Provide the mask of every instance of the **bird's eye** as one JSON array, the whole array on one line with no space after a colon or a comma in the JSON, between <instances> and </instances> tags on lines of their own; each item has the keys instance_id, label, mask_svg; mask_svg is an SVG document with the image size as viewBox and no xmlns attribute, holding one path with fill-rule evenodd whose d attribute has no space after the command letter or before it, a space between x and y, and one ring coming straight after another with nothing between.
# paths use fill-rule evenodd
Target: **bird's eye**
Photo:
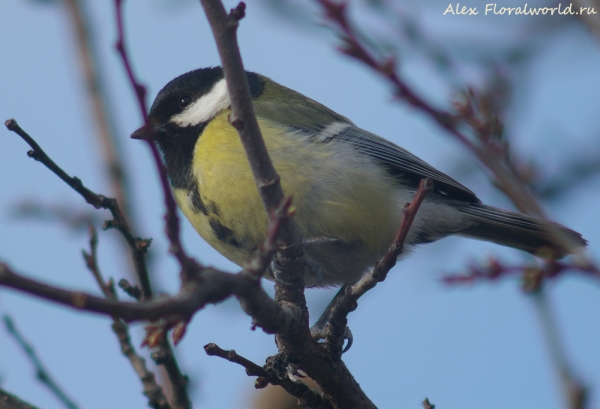
<instances>
[{"instance_id":1,"label":"bird's eye","mask_svg":"<svg viewBox=\"0 0 600 409\"><path fill-rule=\"evenodd\" d=\"M179 100L179 104L180 108L184 108L188 106L192 101L192 98L188 95L182 95Z\"/></svg>"}]
</instances>

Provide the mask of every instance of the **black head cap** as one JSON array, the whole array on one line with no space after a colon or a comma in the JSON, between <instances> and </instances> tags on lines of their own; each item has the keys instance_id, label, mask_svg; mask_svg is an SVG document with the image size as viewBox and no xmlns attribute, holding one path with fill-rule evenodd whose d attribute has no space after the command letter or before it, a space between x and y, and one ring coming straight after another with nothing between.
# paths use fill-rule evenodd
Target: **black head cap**
<instances>
[{"instance_id":1,"label":"black head cap","mask_svg":"<svg viewBox=\"0 0 600 409\"><path fill-rule=\"evenodd\" d=\"M221 67L210 67L199 69L183 74L166 84L158 94L150 110L149 117L155 126L167 123L172 116L183 111L188 105L210 91L215 84L223 78L223 71Z\"/></svg>"}]
</instances>

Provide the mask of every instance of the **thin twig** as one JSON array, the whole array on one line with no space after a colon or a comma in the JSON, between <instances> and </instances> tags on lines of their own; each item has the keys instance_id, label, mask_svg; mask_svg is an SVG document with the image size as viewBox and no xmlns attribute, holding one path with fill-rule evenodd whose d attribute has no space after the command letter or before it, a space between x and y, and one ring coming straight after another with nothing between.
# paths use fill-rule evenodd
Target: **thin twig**
<instances>
[{"instance_id":1,"label":"thin twig","mask_svg":"<svg viewBox=\"0 0 600 409\"><path fill-rule=\"evenodd\" d=\"M348 3L331 0L316 0L323 8L327 19L339 29L343 43L342 52L368 66L392 84L397 97L404 100L430 117L442 128L474 154L478 159L495 177L495 183L511 200L521 212L539 217L545 218L542 208L533 195L531 194L515 166L506 159L511 156L506 150L499 156L496 144L483 129L492 130L491 123L478 123L459 111L460 115L454 116L435 108L426 101L418 96L398 73L394 59L379 59L372 53L359 41L349 20L347 11ZM558 244L567 249L572 249L579 253L581 249L581 244L563 234L549 223L548 228ZM478 137L479 144L473 143L460 129L461 125L468 125ZM582 264L593 264L578 253L578 262ZM577 383L574 379L570 379L573 384ZM565 400L571 400L570 394ZM572 370L564 373L572 374Z\"/></svg>"},{"instance_id":2,"label":"thin twig","mask_svg":"<svg viewBox=\"0 0 600 409\"><path fill-rule=\"evenodd\" d=\"M191 319L193 315L207 305L221 302L233 295L239 298L241 303L247 303L253 312L252 316L256 324L270 333L289 330L296 317L278 305L262 288L256 280L243 273L233 274L207 267L197 272L199 279L185 283L176 295L157 298L137 303L112 300L77 291L70 291L27 278L16 272L6 264L0 262L0 286L4 286L80 310L111 316L117 316L127 322L142 321L157 321L164 318L174 323Z\"/></svg>"},{"instance_id":3,"label":"thin twig","mask_svg":"<svg viewBox=\"0 0 600 409\"><path fill-rule=\"evenodd\" d=\"M181 278L185 280L196 270L197 262L187 256L180 240L180 224L175 201L168 179L166 170L157 147L152 141L148 141L148 145L157 168L166 208L165 217L165 232L170 244L169 250L175 256L182 268ZM182 373L171 345L165 337L159 344L156 356L160 357L160 363L164 366L172 387L172 399L174 408L190 408L191 404L187 389L187 379ZM146 101L146 89L136 78L125 45L125 32L123 20L123 0L115 0L115 18L117 25L118 38L115 46L120 56L127 74L128 79L136 95L141 116L145 125L148 126L148 111Z\"/></svg>"},{"instance_id":4,"label":"thin twig","mask_svg":"<svg viewBox=\"0 0 600 409\"><path fill-rule=\"evenodd\" d=\"M336 297L336 301L331 310L329 321L325 331L326 338L325 345L334 356L341 357L342 350L347 323L347 315L356 309L358 299L368 291L376 286L378 282L384 281L389 271L395 266L398 256L402 253L405 241L419 208L427 195L435 187L430 179L426 178L420 181L418 189L412 201L405 206L403 220L394 240L386 253L369 272L364 275L356 284L346 287L344 292L340 297Z\"/></svg>"},{"instance_id":5,"label":"thin twig","mask_svg":"<svg viewBox=\"0 0 600 409\"><path fill-rule=\"evenodd\" d=\"M194 264L193 260L185 254L180 238L180 223L178 215L176 203L168 179L166 168L156 145L153 141L148 140L147 143L158 171L164 198L166 208L165 219L165 232L169 241L170 245L169 251L176 257L182 267L186 269L188 265ZM135 77L133 70L125 44L125 39L123 19L123 0L115 0L115 8L118 37L115 47L120 56L127 74L128 79L136 95L139 109L145 126L149 127L148 118L148 112L146 100L146 89Z\"/></svg>"},{"instance_id":6,"label":"thin twig","mask_svg":"<svg viewBox=\"0 0 600 409\"><path fill-rule=\"evenodd\" d=\"M33 150L28 151L28 156L40 162L55 174L69 186L83 197L86 201L97 209L101 208L109 210L111 212L113 219L107 226L116 228L122 234L129 246L140 284L144 291L145 296L149 297L152 293L150 285L147 267L145 259L145 255L149 241L134 237L128 223L120 209L116 200L95 193L85 187L79 178L70 176L52 160L32 137L20 127L15 119L10 119L5 122L7 129L19 135Z\"/></svg>"},{"instance_id":7,"label":"thin twig","mask_svg":"<svg viewBox=\"0 0 600 409\"><path fill-rule=\"evenodd\" d=\"M0 389L0 408L5 409L38 409L38 408L22 400L14 395L9 393L1 388Z\"/></svg>"},{"instance_id":8,"label":"thin twig","mask_svg":"<svg viewBox=\"0 0 600 409\"><path fill-rule=\"evenodd\" d=\"M86 230L90 223L100 225L106 217L102 218L97 212L85 210L79 208L71 205L58 203L44 203L40 201L32 199L27 199L18 202L10 207L10 216L16 219L31 219L36 221L49 222L57 222L75 231L79 231Z\"/></svg>"},{"instance_id":9,"label":"thin twig","mask_svg":"<svg viewBox=\"0 0 600 409\"><path fill-rule=\"evenodd\" d=\"M284 223L288 221L295 213L291 210L292 202L292 197L288 196L271 212L269 217L270 221L267 231L267 237L262 245L258 250L255 256L246 262L244 271L251 276L259 280L268 268L278 248L277 244L281 229Z\"/></svg>"},{"instance_id":10,"label":"thin twig","mask_svg":"<svg viewBox=\"0 0 600 409\"><path fill-rule=\"evenodd\" d=\"M222 64L231 104L230 124L237 130L249 161L251 170L267 213L271 212L283 201L284 196L279 177L268 154L255 114L248 83L237 41L237 29L239 22L245 15L245 5L242 1L228 14L220 0L200 0L212 30ZM306 313L306 324L308 317L304 295L304 269L302 261L303 250L300 235L292 220L283 223L280 239L283 247L278 256L278 262L282 266L280 278L276 283L276 299L294 303Z\"/></svg>"},{"instance_id":11,"label":"thin twig","mask_svg":"<svg viewBox=\"0 0 600 409\"><path fill-rule=\"evenodd\" d=\"M258 376L254 386L258 389L266 387L267 382L276 385L280 385L289 393L297 398L299 406L304 406L316 409L332 409L332 406L318 393L311 389L305 384L301 382L292 380L288 377L279 377L274 374L270 373L264 368L245 358L239 355L233 350L224 350L214 343L210 343L204 346L207 355L216 356L237 364L245 368L248 376Z\"/></svg>"},{"instance_id":12,"label":"thin twig","mask_svg":"<svg viewBox=\"0 0 600 409\"><path fill-rule=\"evenodd\" d=\"M137 354L135 349L131 342L129 331L129 326L116 316L112 316L113 321L112 328L117 337L123 354L130 362L143 385L143 393L148 399L148 406L157 409L171 409L167 399L164 395L161 388L156 382L154 373L148 370L146 366L145 361L141 356ZM83 251L83 254L86 265L94 277L106 298L112 300L117 300L117 296L112 281L108 283L104 281L97 262L97 250L98 238L93 225L89 225L90 237L90 253Z\"/></svg>"},{"instance_id":13,"label":"thin twig","mask_svg":"<svg viewBox=\"0 0 600 409\"><path fill-rule=\"evenodd\" d=\"M27 154L43 164L83 197L86 201L97 208L104 208L110 210L114 220L109 222L108 226L113 227L120 231L125 238L129 245L140 282L144 300L149 300L153 296L145 258L145 253L151 241L134 237L127 222L119 208L118 204L115 199L106 197L95 193L85 187L79 178L71 177L46 154L32 137L27 134L17 123L13 118L5 123L8 129L16 133L24 139L32 148ZM27 279L16 274L7 274L6 266L0 265L0 276L19 283L23 288L36 289L42 297L60 302L78 308L87 296L82 293L74 293L61 289L55 288ZM190 408L189 399L186 388L187 380L181 372L175 359L164 360L167 373L173 385L175 407ZM120 316L118 305L122 304L113 300L103 300L113 304L104 311L112 316ZM175 357L170 344L166 342L161 347L170 351L164 352L164 356ZM35 295L35 291L28 291ZM91 297L97 301L96 297Z\"/></svg>"},{"instance_id":14,"label":"thin twig","mask_svg":"<svg viewBox=\"0 0 600 409\"><path fill-rule=\"evenodd\" d=\"M7 265L0 263L0 285L11 287L46 299L76 308L104 314L118 316L129 322L139 320L157 320L167 316L181 317L179 319L190 319L194 313L209 303L217 303L232 295L236 295L251 314L258 326L264 327L267 332L283 331L288 333L296 321L295 314L285 313L286 309L281 307L267 295L259 284L245 272L232 274L204 267L194 261L194 265L188 266L188 276L194 279L183 282L179 294L155 300L143 299L141 303L129 303L106 299L79 292L66 290L29 279L12 271ZM122 218L115 201L95 193L84 187L79 179L69 177L64 171L50 159L34 140L19 127L14 120L7 121L8 128L22 135L34 149L35 156L75 190L79 192L87 201L100 207L107 202L115 207L110 208L116 216L115 225ZM138 248L145 248L148 244L146 240L136 239ZM125 222L123 230L131 235ZM290 216L288 210L287 214L281 214L283 218Z\"/></svg>"},{"instance_id":15,"label":"thin twig","mask_svg":"<svg viewBox=\"0 0 600 409\"><path fill-rule=\"evenodd\" d=\"M132 230L136 231L134 221L132 217L128 178L123 163L122 152L116 130L114 114L107 102L109 100L104 79L102 75L103 71L99 67L99 56L94 40L93 23L87 11L85 2L78 0L66 0L65 5L74 33L73 38L76 44L84 83L84 88L87 92L89 105L95 121L104 158L105 174L108 178L114 195L125 217L132 224Z\"/></svg>"},{"instance_id":16,"label":"thin twig","mask_svg":"<svg viewBox=\"0 0 600 409\"><path fill-rule=\"evenodd\" d=\"M543 336L547 344L551 361L558 376L565 402L566 407L570 409L585 409L588 396L588 390L576 377L571 369L564 351L557 326L555 315L553 314L545 291L534 291L531 294L535 309L539 319Z\"/></svg>"},{"instance_id":17,"label":"thin twig","mask_svg":"<svg viewBox=\"0 0 600 409\"><path fill-rule=\"evenodd\" d=\"M428 398L425 398L423 402L422 403L423 409L435 409L436 406L433 404L431 404Z\"/></svg>"},{"instance_id":18,"label":"thin twig","mask_svg":"<svg viewBox=\"0 0 600 409\"><path fill-rule=\"evenodd\" d=\"M595 265L587 263L580 264L574 263L567 263L560 261L551 261L540 264L534 264L506 265L502 263L494 257L488 260L486 264L480 265L474 263L470 263L468 272L463 274L450 274L442 277L442 281L446 284L469 284L478 281L492 281L511 276L530 276L535 275L540 283L548 279L553 279L573 273L577 273L591 278L596 280L600 280L600 270Z\"/></svg>"},{"instance_id":19,"label":"thin twig","mask_svg":"<svg viewBox=\"0 0 600 409\"><path fill-rule=\"evenodd\" d=\"M3 317L4 324L8 332L15 340L20 347L25 353L35 368L37 379L49 389L53 395L55 395L63 405L69 409L78 409L78 407L67 395L54 380L37 355L33 347L25 339L16 327L13 321L6 313Z\"/></svg>"},{"instance_id":20,"label":"thin twig","mask_svg":"<svg viewBox=\"0 0 600 409\"><path fill-rule=\"evenodd\" d=\"M506 167L485 145L479 146L475 144L463 133L459 129L460 121L449 113L438 109L434 107L418 95L398 73L395 60L391 58L378 58L365 47L355 34L347 13L348 3L331 0L316 0L323 8L326 18L339 29L343 44L340 48L341 52L365 64L383 77L394 86L395 96L405 101L431 118L471 152L491 171L502 186L502 189L522 212L543 217L543 211L527 190L520 184L510 168Z\"/></svg>"}]
</instances>

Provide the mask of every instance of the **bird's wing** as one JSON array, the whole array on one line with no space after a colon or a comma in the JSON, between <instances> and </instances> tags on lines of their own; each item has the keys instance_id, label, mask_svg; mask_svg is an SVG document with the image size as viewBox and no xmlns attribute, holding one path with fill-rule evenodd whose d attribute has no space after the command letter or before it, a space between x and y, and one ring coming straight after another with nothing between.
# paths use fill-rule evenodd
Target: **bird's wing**
<instances>
[{"instance_id":1,"label":"bird's wing","mask_svg":"<svg viewBox=\"0 0 600 409\"><path fill-rule=\"evenodd\" d=\"M336 141L350 144L360 152L369 156L385 167L388 172L402 181L416 187L422 178L427 177L434 181L436 191L460 200L476 203L481 203L473 192L447 175L441 172L406 150L387 140L355 126L348 126L335 137Z\"/></svg>"},{"instance_id":2,"label":"bird's wing","mask_svg":"<svg viewBox=\"0 0 600 409\"><path fill-rule=\"evenodd\" d=\"M302 135L316 143L330 143L334 141L352 145L359 153L367 155L381 164L391 174L402 182L416 189L420 180L426 176L435 182L435 190L440 193L464 202L481 203L472 191L445 174L439 171L406 150L374 134L357 127L349 120L319 103L290 90L286 94L286 98L272 97L254 101L254 106L257 116L266 118L272 121L281 123L295 133Z\"/></svg>"}]
</instances>

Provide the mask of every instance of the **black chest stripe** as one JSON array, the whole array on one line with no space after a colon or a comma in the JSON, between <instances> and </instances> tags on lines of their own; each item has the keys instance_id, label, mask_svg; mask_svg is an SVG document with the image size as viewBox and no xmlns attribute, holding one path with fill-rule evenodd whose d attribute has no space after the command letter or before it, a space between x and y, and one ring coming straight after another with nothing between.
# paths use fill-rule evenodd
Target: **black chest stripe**
<instances>
[{"instance_id":1,"label":"black chest stripe","mask_svg":"<svg viewBox=\"0 0 600 409\"><path fill-rule=\"evenodd\" d=\"M193 154L196 143L206 124L198 124L200 125L182 128L180 127L170 126L166 128L157 141L164 158L171 183L174 188L184 189L188 189L195 184L192 171Z\"/></svg>"},{"instance_id":2,"label":"black chest stripe","mask_svg":"<svg viewBox=\"0 0 600 409\"><path fill-rule=\"evenodd\" d=\"M182 189L187 190L192 206L194 213L201 212L208 216L209 210L203 201L200 194L197 181L193 174L193 154L196 143L206 124L198 124L200 125L182 128L174 126L168 127L158 140L159 147L163 154L167 169L168 174L173 188Z\"/></svg>"},{"instance_id":3,"label":"black chest stripe","mask_svg":"<svg viewBox=\"0 0 600 409\"><path fill-rule=\"evenodd\" d=\"M207 207L201 198L198 186L197 179L194 177L192 177L192 184L188 188L188 194L192 205L192 209L195 213L202 212L205 216L208 215L209 211Z\"/></svg>"},{"instance_id":4,"label":"black chest stripe","mask_svg":"<svg viewBox=\"0 0 600 409\"><path fill-rule=\"evenodd\" d=\"M238 248L242 248L241 243L232 237L233 235L233 231L219 222L211 219L209 223L217 239Z\"/></svg>"}]
</instances>

